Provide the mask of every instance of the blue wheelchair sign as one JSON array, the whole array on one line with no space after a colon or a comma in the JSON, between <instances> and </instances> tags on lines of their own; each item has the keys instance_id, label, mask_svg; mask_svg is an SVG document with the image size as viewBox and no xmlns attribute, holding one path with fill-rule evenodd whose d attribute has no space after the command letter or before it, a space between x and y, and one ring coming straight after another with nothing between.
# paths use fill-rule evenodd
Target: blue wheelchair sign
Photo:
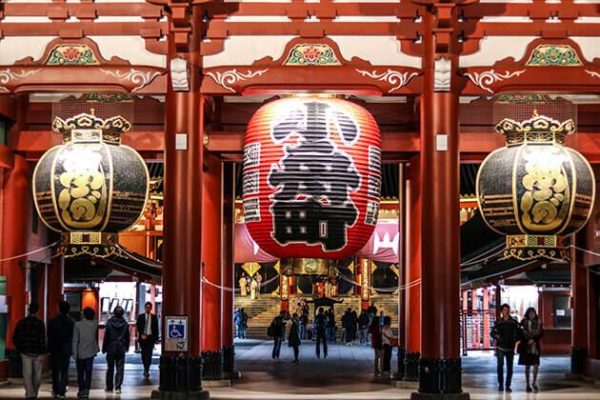
<instances>
[{"instance_id":1,"label":"blue wheelchair sign","mask_svg":"<svg viewBox=\"0 0 600 400\"><path fill-rule=\"evenodd\" d=\"M172 316L170 317L166 317L166 343L165 350L168 351L187 351L187 326L188 320L187 316Z\"/></svg>"}]
</instances>

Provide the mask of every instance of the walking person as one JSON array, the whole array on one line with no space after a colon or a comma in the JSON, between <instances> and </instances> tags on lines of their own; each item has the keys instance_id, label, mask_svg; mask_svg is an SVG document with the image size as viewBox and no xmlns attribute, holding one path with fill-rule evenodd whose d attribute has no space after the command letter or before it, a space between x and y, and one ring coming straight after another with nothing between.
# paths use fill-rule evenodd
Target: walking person
<instances>
[{"instance_id":1,"label":"walking person","mask_svg":"<svg viewBox=\"0 0 600 400\"><path fill-rule=\"evenodd\" d=\"M240 337L241 339L245 339L247 338L248 318L247 314L245 312L244 307L240 308L239 316L240 322Z\"/></svg>"},{"instance_id":2,"label":"walking person","mask_svg":"<svg viewBox=\"0 0 600 400\"><path fill-rule=\"evenodd\" d=\"M65 398L68 381L68 374L70 359L72 352L72 340L73 336L74 322L69 316L70 306L68 302L61 300L58 304L58 315L49 321L47 334L48 342L48 351L50 355L52 374L52 391L55 398Z\"/></svg>"},{"instance_id":3,"label":"walking person","mask_svg":"<svg viewBox=\"0 0 600 400\"><path fill-rule=\"evenodd\" d=\"M323 307L320 307L314 321L314 325L316 333L316 352L317 358L320 358L320 348L321 342L323 345L323 352L324 358L327 358L327 334L326 330L329 322L327 317L324 313Z\"/></svg>"},{"instance_id":4,"label":"walking person","mask_svg":"<svg viewBox=\"0 0 600 400\"><path fill-rule=\"evenodd\" d=\"M21 355L23 378L26 399L37 399L42 376L43 358L46 353L46 339L45 326L43 322L36 317L40 307L37 303L33 302L28 305L28 316L19 321L14 331L12 339L17 351Z\"/></svg>"},{"instance_id":5,"label":"walking person","mask_svg":"<svg viewBox=\"0 0 600 400\"><path fill-rule=\"evenodd\" d=\"M379 375L382 373L383 363L383 347L381 331L381 327L377 318L373 318L370 325L369 329L369 333L371 337L371 346L374 351L374 371L375 375Z\"/></svg>"},{"instance_id":6,"label":"walking person","mask_svg":"<svg viewBox=\"0 0 600 400\"><path fill-rule=\"evenodd\" d=\"M500 306L500 317L496 322L491 333L491 337L495 340L497 364L498 391L512 392L511 386L513 371L514 352L515 346L521 336L521 333L518 321L510 316L510 307L507 303ZM506 360L506 381L503 380L504 364L504 360Z\"/></svg>"},{"instance_id":7,"label":"walking person","mask_svg":"<svg viewBox=\"0 0 600 400\"><path fill-rule=\"evenodd\" d=\"M159 337L158 330L158 319L156 315L152 313L153 306L151 302L145 302L145 312L139 315L136 322L136 326L138 335L138 341L141 351L141 357L144 369L144 377L149 378L149 371L151 364L154 347L157 342Z\"/></svg>"},{"instance_id":8,"label":"walking person","mask_svg":"<svg viewBox=\"0 0 600 400\"><path fill-rule=\"evenodd\" d=\"M360 337L360 344L368 344L368 332L370 320L366 310L362 310L359 317L358 318L358 322Z\"/></svg>"},{"instance_id":9,"label":"walking person","mask_svg":"<svg viewBox=\"0 0 600 400\"><path fill-rule=\"evenodd\" d=\"M528 308L520 325L522 330L522 339L519 346L519 365L525 365L526 383L526 391L538 393L539 389L537 385L537 380L539 368L541 351L540 346L540 340L543 335L543 325L534 307ZM530 373L532 368L533 370L533 380L530 386Z\"/></svg>"},{"instance_id":10,"label":"walking person","mask_svg":"<svg viewBox=\"0 0 600 400\"><path fill-rule=\"evenodd\" d=\"M295 313L292 315L290 329L288 337L288 346L293 348L294 358L293 363L298 363L299 361L298 356L299 358L299 348L301 344L300 331L300 322L297 314Z\"/></svg>"},{"instance_id":11,"label":"walking person","mask_svg":"<svg viewBox=\"0 0 600 400\"><path fill-rule=\"evenodd\" d=\"M381 338L383 346L383 366L382 373L385 375L390 376L390 379L394 377L391 376L391 364L392 348L397 346L397 341L398 339L396 335L394 335L391 326L391 317L385 316L383 320L383 327L381 333Z\"/></svg>"},{"instance_id":12,"label":"walking person","mask_svg":"<svg viewBox=\"0 0 600 400\"><path fill-rule=\"evenodd\" d=\"M123 381L124 373L125 356L129 349L130 337L128 322L123 318L124 310L121 306L116 306L113 312L113 316L107 321L102 348L102 352L106 354L108 367L106 375L106 392L112 392L114 387L116 394L120 394Z\"/></svg>"},{"instance_id":13,"label":"walking person","mask_svg":"<svg viewBox=\"0 0 600 400\"><path fill-rule=\"evenodd\" d=\"M342 325L344 329L346 345L351 345L356 338L356 334L358 319L355 312L349 307L342 318Z\"/></svg>"},{"instance_id":14,"label":"walking person","mask_svg":"<svg viewBox=\"0 0 600 400\"><path fill-rule=\"evenodd\" d=\"M257 292L258 284L256 280L257 279L252 278L250 282L250 298L252 299L256 299L257 296Z\"/></svg>"},{"instance_id":15,"label":"walking person","mask_svg":"<svg viewBox=\"0 0 600 400\"><path fill-rule=\"evenodd\" d=\"M83 319L75 323L73 332L72 351L76 364L79 391L77 397L81 399L88 399L91 386L93 363L95 357L99 350L98 342L97 338L98 322L95 318L95 312L91 307L86 307L83 311Z\"/></svg>"},{"instance_id":16,"label":"walking person","mask_svg":"<svg viewBox=\"0 0 600 400\"><path fill-rule=\"evenodd\" d=\"M273 342L272 359L275 360L279 360L280 354L281 345L283 341L285 333L285 325L284 323L285 311L280 311L280 314L275 317L272 321L268 329L268 335L273 338L274 344Z\"/></svg>"}]
</instances>

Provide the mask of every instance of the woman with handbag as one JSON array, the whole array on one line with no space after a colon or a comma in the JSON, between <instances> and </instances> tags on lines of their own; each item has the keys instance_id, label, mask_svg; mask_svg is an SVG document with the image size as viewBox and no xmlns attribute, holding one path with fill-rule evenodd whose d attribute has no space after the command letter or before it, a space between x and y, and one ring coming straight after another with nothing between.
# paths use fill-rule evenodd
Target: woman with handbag
<instances>
[{"instance_id":1,"label":"woman with handbag","mask_svg":"<svg viewBox=\"0 0 600 400\"><path fill-rule=\"evenodd\" d=\"M391 372L391 364L392 348L398 345L398 339L396 335L394 335L391 326L391 317L385 316L383 319L382 337L383 349L383 375L389 375L392 379Z\"/></svg>"},{"instance_id":2,"label":"woman with handbag","mask_svg":"<svg viewBox=\"0 0 600 400\"><path fill-rule=\"evenodd\" d=\"M521 322L521 327L523 336L518 348L519 356L519 365L525 365L526 383L526 392L538 392L537 379L539 369L540 357L540 340L543 335L543 324L534 308L531 307L526 310L525 316ZM530 371L532 366L533 368L533 379L531 387L530 385Z\"/></svg>"}]
</instances>

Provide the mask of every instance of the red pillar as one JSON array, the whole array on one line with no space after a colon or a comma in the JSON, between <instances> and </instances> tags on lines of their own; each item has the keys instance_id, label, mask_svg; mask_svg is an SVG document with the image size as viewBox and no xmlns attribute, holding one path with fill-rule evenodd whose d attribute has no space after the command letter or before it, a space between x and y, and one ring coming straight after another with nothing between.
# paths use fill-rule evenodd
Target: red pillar
<instances>
[{"instance_id":1,"label":"red pillar","mask_svg":"<svg viewBox=\"0 0 600 400\"><path fill-rule=\"evenodd\" d=\"M571 374L584 375L586 367L586 357L588 357L590 352L589 346L588 329L589 318L588 313L588 298L589 272L585 265L584 253L571 250L571 281L572 299L571 303L572 313L571 348ZM571 239L577 248L588 248L587 243L587 229L582 230Z\"/></svg>"},{"instance_id":2,"label":"red pillar","mask_svg":"<svg viewBox=\"0 0 600 400\"><path fill-rule=\"evenodd\" d=\"M48 278L47 285L48 283L47 312L48 319L52 318L58 314L57 304L64 299L64 291L63 287L64 281L64 261L62 256L57 256L52 259L50 264L47 267Z\"/></svg>"},{"instance_id":3,"label":"red pillar","mask_svg":"<svg viewBox=\"0 0 600 400\"><path fill-rule=\"evenodd\" d=\"M210 154L205 154L204 159L203 190L202 199L203 203L202 234L203 272L204 281L202 287L202 336L203 380L222 380L221 341L221 264L222 260L221 247L222 213L222 163L218 156Z\"/></svg>"},{"instance_id":4,"label":"red pillar","mask_svg":"<svg viewBox=\"0 0 600 400\"><path fill-rule=\"evenodd\" d=\"M1 239L0 258L5 259L27 253L27 241L30 230L30 198L29 171L27 162L21 155L15 155L13 168L2 173L2 187L1 191L2 197L0 215ZM25 269L27 262L27 257L21 257L0 263L0 275L6 276L7 284L6 290L8 309L8 324L6 348L13 348L12 335L18 321L26 315L27 298L26 293L26 276Z\"/></svg>"},{"instance_id":5,"label":"red pillar","mask_svg":"<svg viewBox=\"0 0 600 400\"><path fill-rule=\"evenodd\" d=\"M165 149L164 230L163 291L163 334L160 383L159 390L153 397L170 398L177 396L191 398L207 398L209 393L202 391L201 383L200 332L201 311L200 307L201 269L202 188L204 100L200 93L201 75L200 52L200 33L197 29L201 26L202 10L198 7L192 7L184 3L173 3L168 10L170 23L174 28L168 39L169 52L168 60L179 58L186 60L189 91L182 88L174 91L169 73L165 109L166 124ZM188 316L188 346L186 351L169 351L167 344L169 336L165 334L168 316Z\"/></svg>"},{"instance_id":6,"label":"red pillar","mask_svg":"<svg viewBox=\"0 0 600 400\"><path fill-rule=\"evenodd\" d=\"M489 300L489 291L487 287L483 287L483 349L491 349L490 336L488 333L491 331L490 321Z\"/></svg>"},{"instance_id":7,"label":"red pillar","mask_svg":"<svg viewBox=\"0 0 600 400\"><path fill-rule=\"evenodd\" d=\"M406 246L406 257L404 274L405 296L404 310L405 332L405 345L406 351L405 362L406 366L405 379L414 381L418 379L418 367L421 349L421 243L422 238L421 231L421 186L420 182L421 160L419 155L411 159L407 165L405 186L406 198L404 214L405 218L404 227Z\"/></svg>"},{"instance_id":8,"label":"red pillar","mask_svg":"<svg viewBox=\"0 0 600 400\"><path fill-rule=\"evenodd\" d=\"M456 76L458 65L456 32L452 30L456 11L453 3L435 3L424 16L423 53L423 85L421 99L421 196L422 214L421 280L425 295L421 297L421 312L425 317L421 322L422 335L419 386L419 393L414 393L412 399L446 398L449 394L454 399L469 398L468 394L462 394L462 382L460 348L460 288L459 149L459 93Z\"/></svg>"},{"instance_id":9,"label":"red pillar","mask_svg":"<svg viewBox=\"0 0 600 400\"><path fill-rule=\"evenodd\" d=\"M234 295L234 233L235 211L235 163L223 163L223 209L222 256L223 260L222 271L222 281L223 289L221 293L222 297L222 334L221 334L223 357L223 371L226 378L232 375L234 371L233 319Z\"/></svg>"}]
</instances>

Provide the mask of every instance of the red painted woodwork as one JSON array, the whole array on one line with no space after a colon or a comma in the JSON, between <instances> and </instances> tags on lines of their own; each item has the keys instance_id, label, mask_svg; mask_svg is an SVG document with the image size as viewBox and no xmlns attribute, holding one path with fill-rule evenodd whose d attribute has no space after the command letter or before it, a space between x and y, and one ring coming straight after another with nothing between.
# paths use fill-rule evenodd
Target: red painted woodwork
<instances>
[{"instance_id":1,"label":"red painted woodwork","mask_svg":"<svg viewBox=\"0 0 600 400\"><path fill-rule=\"evenodd\" d=\"M405 184L406 188L405 219L404 228L406 244L405 281L405 320L406 341L405 345L407 352L416 353L421 351L421 251L423 239L421 221L422 188L421 181L421 156L415 156L408 162Z\"/></svg>"},{"instance_id":2,"label":"red painted woodwork","mask_svg":"<svg viewBox=\"0 0 600 400\"><path fill-rule=\"evenodd\" d=\"M222 216L222 178L223 174L221 161L217 156L210 154L204 155L202 206L202 234L201 238L202 254L202 275L205 280L202 284L202 313L201 336L202 342L201 346L203 351L217 351L221 349L221 291L218 286L222 285Z\"/></svg>"},{"instance_id":3,"label":"red painted woodwork","mask_svg":"<svg viewBox=\"0 0 600 400\"><path fill-rule=\"evenodd\" d=\"M424 24L433 27L433 31L425 33L423 68L425 72L423 80L423 93L421 97L421 196L422 216L421 281L423 287L436 289L423 294L421 301L421 314L428 317L422 319L421 324L422 333L421 356L427 359L456 359L460 358L459 345L460 341L459 322L460 268L460 227L459 212L449 210L459 210L459 122L458 118L459 98L455 80L451 75L451 87L449 92L434 92L434 59L442 56L450 60L453 70L457 68L458 63L453 42L455 38L446 37L448 30L441 27L439 18L434 22L432 13L424 15ZM438 150L436 146L438 135L446 135L447 143L447 150ZM432 33L436 32L435 40Z\"/></svg>"},{"instance_id":4,"label":"red painted woodwork","mask_svg":"<svg viewBox=\"0 0 600 400\"><path fill-rule=\"evenodd\" d=\"M368 209L379 204L381 173L378 163L381 143L378 127L373 117L363 108L347 101L333 98L322 99L310 97L306 98L286 98L269 103L259 109L252 118L247 128L245 144L246 149L256 148L255 159L246 158L244 165L244 199L245 221L249 231L256 243L269 254L281 258L303 257L340 259L354 255L369 239L375 227L376 215ZM345 209L339 211L339 217L331 216L331 220L348 216L348 208L352 207L356 215L354 220L343 225L345 236L342 243L334 243L329 249L327 241L321 241L309 242L302 238L287 241L276 238L277 229L284 231L282 226L276 227L275 208L278 202L274 199L274 195L286 189L292 191L294 203L304 206L307 230L316 224L320 229L315 210L312 214L309 201L315 201L327 211L330 205ZM288 148L300 146L300 140L306 140L303 149L313 154L324 153L313 133L317 130L334 145L328 154L320 156L324 163L338 151L338 155L331 167L328 178L322 182L331 185L320 196L305 189L293 187L293 183L273 183L269 180L277 174L294 174L293 158L286 167L283 160L288 156ZM302 137L296 132L299 121L293 119L297 113L302 113L312 138ZM256 190L247 190L246 178L251 178L253 173L256 178ZM330 237L333 224L328 223L325 238ZM255 214L250 215L252 201L257 202L252 210ZM310 114L307 107L315 108L314 115ZM334 181L343 181L343 185L333 185ZM289 220L280 209L282 219ZM352 183L356 175L359 182Z\"/></svg>"},{"instance_id":5,"label":"red painted woodwork","mask_svg":"<svg viewBox=\"0 0 600 400\"><path fill-rule=\"evenodd\" d=\"M14 166L14 154L6 145L0 144L0 169L12 169Z\"/></svg>"},{"instance_id":6,"label":"red painted woodwork","mask_svg":"<svg viewBox=\"0 0 600 400\"><path fill-rule=\"evenodd\" d=\"M583 331L579 331L576 338L575 330L579 330L576 313L576 310L573 310L572 320L574 329L559 329L554 327L554 302L556 297L569 295L569 291L565 289L561 291L557 290L544 291L540 292L538 303L538 313L544 325L544 335L541 341L542 354L548 355L555 354L569 355L571 347L579 347L589 351L588 336L585 331L587 326L583 327ZM587 308L585 304L577 304L578 310L587 317ZM586 297L587 293L583 293L583 298L587 301Z\"/></svg>"},{"instance_id":7,"label":"red painted woodwork","mask_svg":"<svg viewBox=\"0 0 600 400\"><path fill-rule=\"evenodd\" d=\"M234 254L235 250L234 237L235 209L235 186L236 166L232 163L223 163L223 196L222 219L222 260L221 280L223 288L221 292L222 305L221 324L221 345L224 347L233 347L233 318L234 282Z\"/></svg>"},{"instance_id":8,"label":"red painted woodwork","mask_svg":"<svg viewBox=\"0 0 600 400\"><path fill-rule=\"evenodd\" d=\"M198 53L180 54L189 59L192 66L189 92L174 92L170 86L167 96L165 151L164 214L164 239L163 292L163 316L174 315L189 315L189 329L190 335L188 357L200 356L200 319L201 253L202 199L203 132L204 122L204 100L199 93L200 77L197 68L199 61ZM187 145L185 149L177 150L175 145L177 132L186 134ZM176 56L174 39L170 43L172 55ZM163 346L163 355L167 355ZM192 45L197 49L198 43Z\"/></svg>"},{"instance_id":9,"label":"red painted woodwork","mask_svg":"<svg viewBox=\"0 0 600 400\"><path fill-rule=\"evenodd\" d=\"M54 317L58 312L57 306L59 302L64 300L64 292L63 288L64 280L64 267L63 256L53 257L50 263L46 265L47 271L47 286L46 290L47 296L45 299L47 304L47 317L50 318Z\"/></svg>"},{"instance_id":10,"label":"red painted woodwork","mask_svg":"<svg viewBox=\"0 0 600 400\"><path fill-rule=\"evenodd\" d=\"M0 190L1 196L1 234L0 259L4 259L17 256L27 252L27 238L30 231L30 206L31 198L29 176L29 170L26 160L18 155L14 155L14 168L10 170L0 170L2 174L3 186ZM25 269L28 260L24 257L0 263L0 274L7 277L7 289L6 293L9 312L6 347L13 348L12 335L17 323L26 314Z\"/></svg>"}]
</instances>

